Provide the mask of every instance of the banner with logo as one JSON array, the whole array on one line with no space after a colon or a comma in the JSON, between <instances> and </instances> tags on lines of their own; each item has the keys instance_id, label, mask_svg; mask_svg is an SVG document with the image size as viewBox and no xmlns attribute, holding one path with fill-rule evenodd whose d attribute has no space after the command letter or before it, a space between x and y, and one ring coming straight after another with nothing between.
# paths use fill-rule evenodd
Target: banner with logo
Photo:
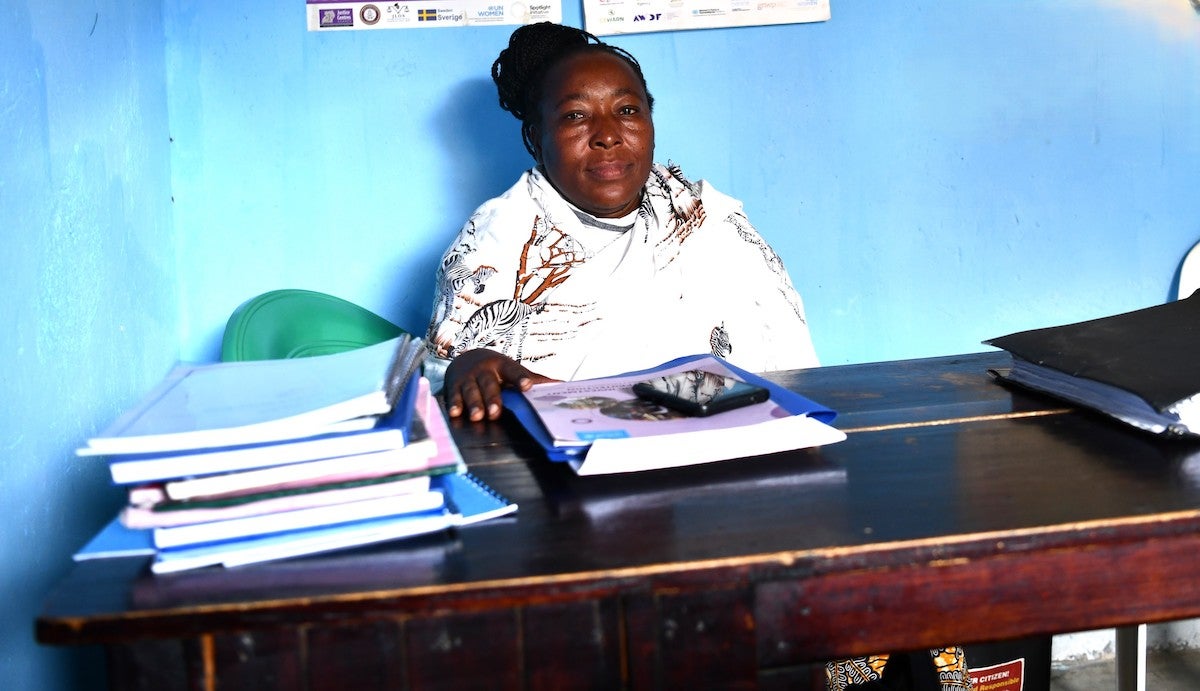
<instances>
[{"instance_id":1,"label":"banner with logo","mask_svg":"<svg viewBox=\"0 0 1200 691\"><path fill-rule=\"evenodd\" d=\"M430 0L411 2L349 2L334 0L306 0L308 31L321 31L453 27L491 25L518 25L546 21L561 23L561 0Z\"/></svg>"},{"instance_id":2,"label":"banner with logo","mask_svg":"<svg viewBox=\"0 0 1200 691\"><path fill-rule=\"evenodd\" d=\"M585 30L597 35L609 35L674 30L799 23L826 21L830 19L830 0L584 0Z\"/></svg>"}]
</instances>

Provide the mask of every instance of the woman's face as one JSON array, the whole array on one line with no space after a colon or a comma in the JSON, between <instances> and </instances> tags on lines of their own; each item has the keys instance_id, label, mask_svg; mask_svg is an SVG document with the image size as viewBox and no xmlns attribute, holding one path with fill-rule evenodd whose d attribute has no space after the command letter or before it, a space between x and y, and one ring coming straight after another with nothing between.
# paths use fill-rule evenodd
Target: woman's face
<instances>
[{"instance_id":1,"label":"woman's face","mask_svg":"<svg viewBox=\"0 0 1200 691\"><path fill-rule=\"evenodd\" d=\"M653 157L654 129L646 93L633 69L620 57L601 51L585 51L566 58L547 72L540 109L541 123L533 131L537 159L550 181L564 197L581 209L598 217L615 218L633 211L639 204L642 189L648 179Z\"/></svg>"}]
</instances>

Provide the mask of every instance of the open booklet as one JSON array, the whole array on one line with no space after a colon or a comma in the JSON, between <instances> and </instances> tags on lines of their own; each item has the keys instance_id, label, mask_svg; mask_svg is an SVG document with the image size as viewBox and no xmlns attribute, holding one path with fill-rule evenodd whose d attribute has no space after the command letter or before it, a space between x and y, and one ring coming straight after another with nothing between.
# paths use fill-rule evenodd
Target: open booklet
<instances>
[{"instance_id":1,"label":"open booklet","mask_svg":"<svg viewBox=\"0 0 1200 691\"><path fill-rule=\"evenodd\" d=\"M523 394L505 390L505 402L552 460L568 462L580 476L667 468L761 455L828 444L845 439L845 434L829 425L837 413L798 394L709 354L682 357L651 369L596 379L536 385ZM640 399L631 388L640 381L697 368L762 386L771 392L767 401L704 417L688 417Z\"/></svg>"}]
</instances>

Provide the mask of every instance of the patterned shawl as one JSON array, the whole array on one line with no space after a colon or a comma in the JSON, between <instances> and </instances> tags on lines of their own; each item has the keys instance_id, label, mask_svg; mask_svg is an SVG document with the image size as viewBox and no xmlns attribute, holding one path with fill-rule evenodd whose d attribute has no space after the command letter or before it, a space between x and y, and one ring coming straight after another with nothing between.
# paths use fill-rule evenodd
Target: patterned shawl
<instances>
[{"instance_id":1,"label":"patterned shawl","mask_svg":"<svg viewBox=\"0 0 1200 691\"><path fill-rule=\"evenodd\" d=\"M507 193L484 204L473 214L444 255L437 277L437 292L427 339L430 352L425 371L438 388L448 360L469 349L484 347L509 355L537 373L560 380L590 378L650 367L679 356L711 352L753 372L808 367L817 365L801 302L780 259L746 219L740 203L704 183L688 181L677 167L654 165L639 208L624 219L595 219L565 201L538 169L527 171Z\"/></svg>"},{"instance_id":2,"label":"patterned shawl","mask_svg":"<svg viewBox=\"0 0 1200 691\"><path fill-rule=\"evenodd\" d=\"M887 655L876 655L868 657L853 658L827 663L826 668L826 686L828 691L845 691L854 689L858 684L866 684L868 688L882 688L871 683L880 681L891 656ZM959 647L949 647L928 650L929 659L932 664L931 673L936 676L940 691L969 691L973 688L963 649ZM918 653L911 657L918 657L922 654Z\"/></svg>"}]
</instances>

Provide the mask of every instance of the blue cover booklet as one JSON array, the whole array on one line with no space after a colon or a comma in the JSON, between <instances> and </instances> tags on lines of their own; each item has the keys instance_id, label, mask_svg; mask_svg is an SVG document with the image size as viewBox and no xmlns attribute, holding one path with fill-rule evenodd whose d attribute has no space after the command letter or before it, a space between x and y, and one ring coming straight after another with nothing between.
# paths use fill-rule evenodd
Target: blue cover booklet
<instances>
[{"instance_id":1,"label":"blue cover booklet","mask_svg":"<svg viewBox=\"0 0 1200 691\"><path fill-rule=\"evenodd\" d=\"M115 484L131 484L233 472L359 454L403 448L412 441L413 416L419 375L414 373L393 409L376 419L373 426L366 429L327 433L300 439L164 452L108 455L110 471Z\"/></svg>"},{"instance_id":2,"label":"blue cover booklet","mask_svg":"<svg viewBox=\"0 0 1200 691\"><path fill-rule=\"evenodd\" d=\"M673 467L754 456L833 443L846 438L842 432L830 426L837 412L712 355L691 355L673 360L656 367L611 377L536 385L526 392L504 391L505 402L552 460L568 462L581 475L628 472ZM771 395L767 401L706 417L687 417L641 399L633 392L634 383L695 368L765 387Z\"/></svg>"},{"instance_id":3,"label":"blue cover booklet","mask_svg":"<svg viewBox=\"0 0 1200 691\"><path fill-rule=\"evenodd\" d=\"M419 361L423 350L420 339L403 337L345 352L301 358L178 365L150 392L76 453L80 456L162 452L290 440L331 432L374 427L375 417L389 412L396 402L395 395Z\"/></svg>"}]
</instances>

